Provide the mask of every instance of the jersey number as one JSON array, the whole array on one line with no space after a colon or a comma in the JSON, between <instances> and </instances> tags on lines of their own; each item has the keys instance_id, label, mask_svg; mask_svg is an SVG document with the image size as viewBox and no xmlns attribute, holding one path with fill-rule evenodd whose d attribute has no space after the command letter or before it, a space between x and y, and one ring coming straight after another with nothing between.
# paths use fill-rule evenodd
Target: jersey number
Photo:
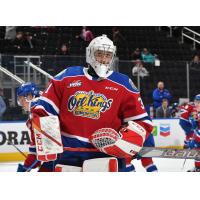
<instances>
[{"instance_id":1,"label":"jersey number","mask_svg":"<svg viewBox=\"0 0 200 200\"><path fill-rule=\"evenodd\" d=\"M138 99L138 100L140 103L142 109L144 109L144 105L142 100L140 96Z\"/></svg>"}]
</instances>

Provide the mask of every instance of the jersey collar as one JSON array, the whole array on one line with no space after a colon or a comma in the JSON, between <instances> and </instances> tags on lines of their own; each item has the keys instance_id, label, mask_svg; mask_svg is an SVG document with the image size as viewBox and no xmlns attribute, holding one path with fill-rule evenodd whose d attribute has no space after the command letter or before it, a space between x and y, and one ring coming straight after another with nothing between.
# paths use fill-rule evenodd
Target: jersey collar
<instances>
[{"instance_id":1,"label":"jersey collar","mask_svg":"<svg viewBox=\"0 0 200 200\"><path fill-rule=\"evenodd\" d=\"M84 67L83 70L84 75L90 80L98 80L100 79L96 79L89 74L88 72L88 68ZM106 76L105 79L107 79L107 77L108 77L114 72L112 70L110 71L109 72ZM102 80L102 79L101 78L101 80Z\"/></svg>"}]
</instances>

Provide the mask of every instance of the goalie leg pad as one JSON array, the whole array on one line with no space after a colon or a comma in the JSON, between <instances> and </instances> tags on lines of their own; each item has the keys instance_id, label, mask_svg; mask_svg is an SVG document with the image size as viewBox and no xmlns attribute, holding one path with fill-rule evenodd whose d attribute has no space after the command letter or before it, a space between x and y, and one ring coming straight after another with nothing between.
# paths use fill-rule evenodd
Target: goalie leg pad
<instances>
[{"instance_id":1,"label":"goalie leg pad","mask_svg":"<svg viewBox=\"0 0 200 200\"><path fill-rule=\"evenodd\" d=\"M81 167L66 165L62 165L60 164L56 165L55 170L55 172L118 172L118 161L116 158L112 157L110 158L99 158L86 160L83 162L83 166Z\"/></svg>"},{"instance_id":2,"label":"goalie leg pad","mask_svg":"<svg viewBox=\"0 0 200 200\"><path fill-rule=\"evenodd\" d=\"M55 172L81 172L82 171L82 167L73 166L67 165L65 165L57 164L55 168Z\"/></svg>"},{"instance_id":3,"label":"goalie leg pad","mask_svg":"<svg viewBox=\"0 0 200 200\"><path fill-rule=\"evenodd\" d=\"M83 164L83 172L118 172L118 162L116 158L112 157L110 158L100 158L85 160Z\"/></svg>"}]
</instances>

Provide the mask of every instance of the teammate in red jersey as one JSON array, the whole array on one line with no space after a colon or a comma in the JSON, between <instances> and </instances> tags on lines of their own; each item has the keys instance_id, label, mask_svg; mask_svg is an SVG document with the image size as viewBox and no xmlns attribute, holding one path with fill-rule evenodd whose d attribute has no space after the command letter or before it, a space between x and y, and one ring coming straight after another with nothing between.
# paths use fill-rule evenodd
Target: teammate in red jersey
<instances>
[{"instance_id":1,"label":"teammate in red jersey","mask_svg":"<svg viewBox=\"0 0 200 200\"><path fill-rule=\"evenodd\" d=\"M179 107L179 124L184 131L186 136L185 141L186 142L188 142L193 136L194 132L192 124L190 120L190 118L192 115L193 111L195 107L195 106L193 102L189 102L184 104Z\"/></svg>"},{"instance_id":2,"label":"teammate in red jersey","mask_svg":"<svg viewBox=\"0 0 200 200\"><path fill-rule=\"evenodd\" d=\"M40 98L36 105L32 110L33 119L36 115L41 117L55 115L59 116L62 138L62 142L65 150L60 157L58 161L60 168L67 166L69 171L81 171L83 166L94 159L110 158L112 157L117 158L118 166L117 171L133 171L133 166L131 163L133 156L139 152L143 145L146 139L152 131L152 123L143 105L140 93L129 78L125 75L111 70L111 66L116 52L116 48L113 43L105 34L92 40L86 50L86 60L88 64L86 67L78 66L69 67L57 75L51 82ZM98 172L100 164L95 166Z\"/></svg>"}]
</instances>

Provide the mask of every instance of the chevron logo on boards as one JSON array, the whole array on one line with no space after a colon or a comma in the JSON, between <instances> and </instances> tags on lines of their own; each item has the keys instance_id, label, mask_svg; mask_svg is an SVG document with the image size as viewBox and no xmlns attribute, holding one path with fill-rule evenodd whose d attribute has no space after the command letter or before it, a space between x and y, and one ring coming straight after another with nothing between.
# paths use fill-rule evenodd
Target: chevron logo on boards
<instances>
[{"instance_id":1,"label":"chevron logo on boards","mask_svg":"<svg viewBox=\"0 0 200 200\"><path fill-rule=\"evenodd\" d=\"M164 137L166 137L170 135L170 124L160 124L160 135Z\"/></svg>"}]
</instances>

